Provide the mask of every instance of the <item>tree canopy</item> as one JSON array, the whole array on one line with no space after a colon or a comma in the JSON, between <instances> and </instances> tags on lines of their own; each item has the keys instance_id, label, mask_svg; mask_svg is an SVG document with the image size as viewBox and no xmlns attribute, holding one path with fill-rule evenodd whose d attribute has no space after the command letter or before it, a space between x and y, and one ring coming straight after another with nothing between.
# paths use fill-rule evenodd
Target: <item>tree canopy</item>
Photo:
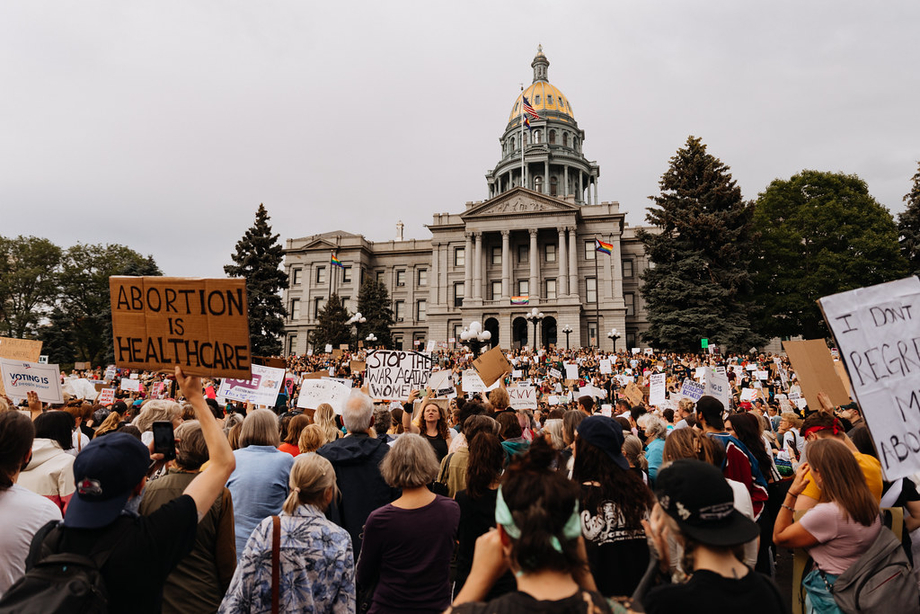
<instances>
[{"instance_id":1,"label":"tree canopy","mask_svg":"<svg viewBox=\"0 0 920 614\"><path fill-rule=\"evenodd\" d=\"M352 333L351 326L346 325L349 315L338 294L333 293L326 302L317 317L317 326L311 331L310 340L314 347L322 351L326 344L330 344L337 349L340 345L350 343L352 339Z\"/></svg>"},{"instance_id":2,"label":"tree canopy","mask_svg":"<svg viewBox=\"0 0 920 614\"><path fill-rule=\"evenodd\" d=\"M915 275L920 274L920 164L918 164L918 170L912 178L912 186L910 192L904 196L903 200L907 203L906 209L899 215L898 228L900 249L903 257L907 260L910 274Z\"/></svg>"},{"instance_id":3,"label":"tree canopy","mask_svg":"<svg viewBox=\"0 0 920 614\"><path fill-rule=\"evenodd\" d=\"M661 231L639 231L639 236L653 265L643 273L641 291L648 309L649 329L643 336L653 347L664 350L683 351L698 350L701 337L732 349L745 349L762 341L751 329L749 320L751 284L748 272L751 211L725 164L710 154L699 138L690 136L685 145L671 158L669 167L659 181L660 195L651 198L656 205L648 209L647 220Z\"/></svg>"},{"instance_id":4,"label":"tree canopy","mask_svg":"<svg viewBox=\"0 0 920 614\"><path fill-rule=\"evenodd\" d=\"M371 332L377 339L374 345L389 348L393 347L391 328L395 322L388 292L384 284L368 277L360 287L358 299L358 311L366 318L366 322L359 327L358 334L358 340L364 340Z\"/></svg>"},{"instance_id":5,"label":"tree canopy","mask_svg":"<svg viewBox=\"0 0 920 614\"><path fill-rule=\"evenodd\" d=\"M231 255L234 264L224 266L224 271L228 276L246 278L248 312L252 353L257 356L273 356L282 354L282 337L284 333L284 319L287 315L280 292L288 288L288 279L281 267L284 255L282 247L278 241L280 234L273 234L264 204L260 204L253 224L236 244L235 253Z\"/></svg>"},{"instance_id":6,"label":"tree canopy","mask_svg":"<svg viewBox=\"0 0 920 614\"><path fill-rule=\"evenodd\" d=\"M773 336L803 335L807 338L827 337L828 331L815 301L823 296L904 277L907 273L907 263L899 252L897 228L889 211L870 195L866 183L856 175L805 170L786 180L774 180L755 202L754 224L760 234L753 268L757 302L759 309L758 328L762 333Z\"/></svg>"},{"instance_id":7,"label":"tree canopy","mask_svg":"<svg viewBox=\"0 0 920 614\"><path fill-rule=\"evenodd\" d=\"M60 281L59 270L64 250L47 239L31 236L13 238L0 237L0 332L8 337L23 338L35 334L43 316L57 296Z\"/></svg>"}]
</instances>

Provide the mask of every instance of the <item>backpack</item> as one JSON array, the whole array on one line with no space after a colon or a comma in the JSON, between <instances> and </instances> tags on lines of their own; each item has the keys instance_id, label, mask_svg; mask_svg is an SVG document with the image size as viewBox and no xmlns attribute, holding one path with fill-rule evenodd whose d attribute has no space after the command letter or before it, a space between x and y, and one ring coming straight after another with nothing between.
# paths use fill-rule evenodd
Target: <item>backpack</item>
<instances>
[{"instance_id":1,"label":"backpack","mask_svg":"<svg viewBox=\"0 0 920 614\"><path fill-rule=\"evenodd\" d=\"M29 566L26 574L10 587L0 600L0 614L50 614L58 612L72 614L92 614L108 612L108 596L101 570L118 543L123 531L113 532L109 539L102 539L87 556L59 551L63 535L59 521L52 521L40 529L33 539L27 563L38 560L34 565Z\"/></svg>"},{"instance_id":2,"label":"backpack","mask_svg":"<svg viewBox=\"0 0 920 614\"><path fill-rule=\"evenodd\" d=\"M920 594L904 549L892 531L883 525L873 545L852 565L838 577L830 589L840 609L847 614L859 612L865 614L901 612L916 612L920 603Z\"/></svg>"}]
</instances>

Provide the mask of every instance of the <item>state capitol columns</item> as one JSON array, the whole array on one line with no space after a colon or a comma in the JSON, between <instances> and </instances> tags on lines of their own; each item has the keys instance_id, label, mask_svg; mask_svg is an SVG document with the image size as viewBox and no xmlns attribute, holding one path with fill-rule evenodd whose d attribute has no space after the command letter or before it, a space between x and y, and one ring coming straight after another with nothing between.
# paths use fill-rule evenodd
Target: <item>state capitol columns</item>
<instances>
[{"instance_id":1,"label":"state capitol columns","mask_svg":"<svg viewBox=\"0 0 920 614\"><path fill-rule=\"evenodd\" d=\"M482 278L482 231L473 232L474 245L473 278L473 299L482 299L482 287L483 283Z\"/></svg>"},{"instance_id":2,"label":"state capitol columns","mask_svg":"<svg viewBox=\"0 0 920 614\"><path fill-rule=\"evenodd\" d=\"M510 230L501 230L502 242L502 300L510 299L511 273L510 237Z\"/></svg>"},{"instance_id":3,"label":"state capitol columns","mask_svg":"<svg viewBox=\"0 0 920 614\"><path fill-rule=\"evenodd\" d=\"M566 227L560 227L558 230L558 243L559 247L558 262L558 269L557 296L561 297L568 295L568 285L567 280L568 276L566 272L566 242L565 235Z\"/></svg>"},{"instance_id":4,"label":"state capitol columns","mask_svg":"<svg viewBox=\"0 0 920 614\"><path fill-rule=\"evenodd\" d=\"M539 289L539 274L538 270L539 260L539 256L537 240L537 229L531 228L529 231L530 240L529 253L530 273L529 288L529 295L531 298L531 303L535 303L540 296Z\"/></svg>"},{"instance_id":5,"label":"state capitol columns","mask_svg":"<svg viewBox=\"0 0 920 614\"><path fill-rule=\"evenodd\" d=\"M466 231L465 236L466 241L465 245L464 260L464 296L472 299L473 295L472 284L472 264L473 260L472 237L472 233Z\"/></svg>"},{"instance_id":6,"label":"state capitol columns","mask_svg":"<svg viewBox=\"0 0 920 614\"><path fill-rule=\"evenodd\" d=\"M569 265L569 281L571 289L571 294L577 295L578 285L577 260L576 231L574 227L569 227L567 228L569 239L569 251L568 255ZM596 279L594 283L598 283Z\"/></svg>"}]
</instances>

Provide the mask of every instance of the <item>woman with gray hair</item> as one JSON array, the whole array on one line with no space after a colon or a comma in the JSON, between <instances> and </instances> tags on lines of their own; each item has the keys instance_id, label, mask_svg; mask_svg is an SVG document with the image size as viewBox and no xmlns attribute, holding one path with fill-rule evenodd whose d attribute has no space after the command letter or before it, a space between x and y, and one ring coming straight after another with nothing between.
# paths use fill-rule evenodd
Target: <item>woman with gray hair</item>
<instances>
[{"instance_id":1,"label":"woman with gray hair","mask_svg":"<svg viewBox=\"0 0 920 614\"><path fill-rule=\"evenodd\" d=\"M449 567L457 536L460 513L459 505L451 499L432 493L427 486L437 476L438 464L434 451L428 442L418 434L405 433L396 440L380 466L383 478L392 488L402 488L402 496L370 514L365 524L363 544L356 570L357 584L364 587L377 585L370 599L369 614L413 612L441 612L450 605Z\"/></svg>"},{"instance_id":2,"label":"woman with gray hair","mask_svg":"<svg viewBox=\"0 0 920 614\"><path fill-rule=\"evenodd\" d=\"M291 455L279 450L280 434L277 416L269 409L259 409L249 413L244 420L240 434L240 448L234 451L236 466L227 483L234 503L236 545L237 557L241 556L247 540L255 527L265 518L279 513L288 494L288 479L294 459Z\"/></svg>"},{"instance_id":3,"label":"woman with gray hair","mask_svg":"<svg viewBox=\"0 0 920 614\"><path fill-rule=\"evenodd\" d=\"M163 588L162 612L166 613L193 612L216 612L236 570L236 559L233 503L229 490L225 487L208 512L199 522L194 546L167 578ZM171 467L165 475L148 483L139 510L142 515L147 516L181 495L210 457L198 420L184 422L175 430L176 444L175 467Z\"/></svg>"},{"instance_id":4,"label":"woman with gray hair","mask_svg":"<svg viewBox=\"0 0 920 614\"><path fill-rule=\"evenodd\" d=\"M656 415L647 412L638 418L637 423L644 432L646 437L646 442L645 451L648 464L648 473L651 483L654 484L658 471L662 464L664 445L667 434L667 425L661 418Z\"/></svg>"},{"instance_id":5,"label":"woman with gray hair","mask_svg":"<svg viewBox=\"0 0 920 614\"><path fill-rule=\"evenodd\" d=\"M164 421L173 423L175 429L182 423L183 408L175 401L154 399L150 400L143 404L140 414L134 419L132 423L141 433L141 441L148 447L153 439L152 426L154 422L160 422Z\"/></svg>"}]
</instances>

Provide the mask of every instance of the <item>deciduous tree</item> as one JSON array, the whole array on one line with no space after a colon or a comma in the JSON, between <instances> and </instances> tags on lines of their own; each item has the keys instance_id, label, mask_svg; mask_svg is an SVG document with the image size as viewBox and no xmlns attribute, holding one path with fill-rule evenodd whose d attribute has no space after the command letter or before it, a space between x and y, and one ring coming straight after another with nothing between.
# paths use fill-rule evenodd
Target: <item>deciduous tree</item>
<instances>
[{"instance_id":1,"label":"deciduous tree","mask_svg":"<svg viewBox=\"0 0 920 614\"><path fill-rule=\"evenodd\" d=\"M920 165L918 165L918 172L913 176L911 191L902 198L907 204L906 208L899 216L898 224L899 242L901 253L908 262L910 274L916 275L920 274Z\"/></svg>"},{"instance_id":2,"label":"deciduous tree","mask_svg":"<svg viewBox=\"0 0 920 614\"><path fill-rule=\"evenodd\" d=\"M63 252L60 247L45 238L19 236L15 238L0 237L0 334L15 338L26 338L34 335L43 316L48 313L58 294L60 266Z\"/></svg>"},{"instance_id":3,"label":"deciduous tree","mask_svg":"<svg viewBox=\"0 0 920 614\"><path fill-rule=\"evenodd\" d=\"M823 296L904 277L907 273L907 263L899 251L897 228L890 212L870 195L866 183L856 175L805 170L787 180L774 180L758 198L755 205L754 222L760 236L757 246L758 256L753 265L757 304L760 311L758 321L759 330L770 336L789 336L802 335L806 338L826 338L828 331L815 301Z\"/></svg>"}]
</instances>

